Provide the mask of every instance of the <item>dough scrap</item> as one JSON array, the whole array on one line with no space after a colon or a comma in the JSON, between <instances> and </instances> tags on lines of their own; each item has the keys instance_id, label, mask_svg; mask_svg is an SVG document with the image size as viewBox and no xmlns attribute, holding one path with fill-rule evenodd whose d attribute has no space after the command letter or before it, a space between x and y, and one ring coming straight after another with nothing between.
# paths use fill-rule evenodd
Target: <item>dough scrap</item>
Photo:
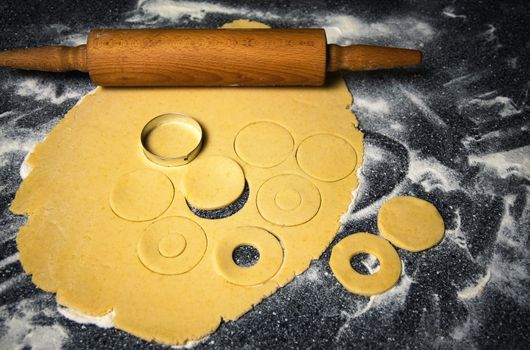
<instances>
[{"instance_id":1,"label":"dough scrap","mask_svg":"<svg viewBox=\"0 0 530 350\"><path fill-rule=\"evenodd\" d=\"M355 233L343 239L333 247L329 263L334 275L341 284L349 291L355 294L369 296L381 294L394 286L400 278L401 272L401 261L398 254L391 244L381 237L368 233ZM380 265L379 270L369 275L362 274L354 270L351 265L351 258L361 253L371 254L379 260Z\"/></svg>"},{"instance_id":2,"label":"dough scrap","mask_svg":"<svg viewBox=\"0 0 530 350\"><path fill-rule=\"evenodd\" d=\"M205 157L191 163L186 172L183 183L185 196L189 203L196 208L206 210L213 210L228 206L239 198L243 192L245 187L245 177L242 169L236 162L227 157L217 156Z\"/></svg>"},{"instance_id":3,"label":"dough scrap","mask_svg":"<svg viewBox=\"0 0 530 350\"><path fill-rule=\"evenodd\" d=\"M424 200L415 197L407 196L395 197L385 202L380 209L378 214L377 221L378 228L382 235L397 247L413 252L419 252L430 248L436 245L443 239L445 228L443 219L435 206Z\"/></svg>"},{"instance_id":4,"label":"dough scrap","mask_svg":"<svg viewBox=\"0 0 530 350\"><path fill-rule=\"evenodd\" d=\"M110 194L109 199L110 205L115 214L124 219L134 221L146 221L154 219L163 214L169 208L174 196L174 188L170 179L164 173L149 169L139 169L121 176L116 182Z\"/></svg>"},{"instance_id":5,"label":"dough scrap","mask_svg":"<svg viewBox=\"0 0 530 350\"><path fill-rule=\"evenodd\" d=\"M13 213L30 215L27 224L21 228L17 240L22 266L38 287L57 294L58 303L90 316L100 316L114 311L114 326L147 340L170 344L181 344L204 337L214 331L222 321L236 320L263 299L307 269L312 259L318 258L332 240L339 227L339 219L347 209L357 184L356 170L338 182L311 181L320 193L321 204L315 216L305 223L295 226L273 224L260 216L256 202L258 189L269 179L282 174L291 174L310 181L297 164L294 151L282 162L273 168L261 168L240 162L249 188L249 197L244 207L231 216L216 220L197 217L189 208L184 197L183 180L185 173L194 163L211 156L224 156L238 162L234 144L237 133L251 122L267 121L282 125L293 136L294 149L307 137L324 132L342 137L351 144L360 160L363 154L362 133L356 128L357 122L347 107L353 102L343 79L334 76L325 87L245 88L99 88L71 110L32 153L27 162L34 169L23 181L11 206ZM277 272L260 285L242 286L230 282L215 270L214 246L233 228L250 226L260 228L274 234L283 249L283 260ZM172 217L181 217L191 220L201 227L207 241L206 250L197 264L187 272L178 274L161 274L146 267L139 258L138 245L151 225ZM205 142L201 151L191 163L177 167L160 166L147 159L138 138L144 126L157 115L176 111L194 117L204 128ZM148 169L165 174L174 185L174 197L170 207L154 222L125 220L114 213L109 204L109 197L116 181L122 176L138 169ZM285 206L293 205L292 193L286 192L278 200ZM184 255L189 247L186 232L170 231L186 237L186 247L175 259ZM161 245L160 239L150 252L159 256ZM178 247L166 254L174 255ZM262 260L265 265L273 264L268 260Z\"/></svg>"},{"instance_id":6,"label":"dough scrap","mask_svg":"<svg viewBox=\"0 0 530 350\"><path fill-rule=\"evenodd\" d=\"M249 124L242 129L238 134L234 143L235 151L242 160L252 165L260 167L269 168L278 165L287 158L292 151L294 143L293 139L288 130L281 126L275 123L264 121Z\"/></svg>"}]
</instances>

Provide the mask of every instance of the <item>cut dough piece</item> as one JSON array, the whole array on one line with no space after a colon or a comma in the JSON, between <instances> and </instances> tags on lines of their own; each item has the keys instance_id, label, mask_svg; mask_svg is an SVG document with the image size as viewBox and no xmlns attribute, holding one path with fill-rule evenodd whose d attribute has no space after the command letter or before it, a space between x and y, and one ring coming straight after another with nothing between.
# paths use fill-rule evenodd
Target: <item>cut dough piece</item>
<instances>
[{"instance_id":1,"label":"cut dough piece","mask_svg":"<svg viewBox=\"0 0 530 350\"><path fill-rule=\"evenodd\" d=\"M216 242L214 249L214 265L216 272L222 276L231 283L243 286L249 286L261 284L272 278L277 273L283 262L283 249L280 243L276 237L264 229L256 227L240 227L221 234ZM247 267L243 267L236 264L233 259L233 252L237 247L248 245L257 249L259 253L259 259L256 264Z\"/></svg>"},{"instance_id":2,"label":"cut dough piece","mask_svg":"<svg viewBox=\"0 0 530 350\"><path fill-rule=\"evenodd\" d=\"M351 144L341 137L329 134L318 134L309 137L302 142L299 147L296 156L299 165L302 170L309 175L321 181L331 182L340 180L346 177L355 169L357 161L357 155Z\"/></svg>"},{"instance_id":3,"label":"cut dough piece","mask_svg":"<svg viewBox=\"0 0 530 350\"><path fill-rule=\"evenodd\" d=\"M407 196L395 197L385 202L379 210L377 221L378 228L382 235L396 246L403 249L413 252L419 252L430 248L438 244L443 238L445 229L443 220L440 214L434 205L424 200L415 197Z\"/></svg>"},{"instance_id":4,"label":"cut dough piece","mask_svg":"<svg viewBox=\"0 0 530 350\"><path fill-rule=\"evenodd\" d=\"M235 151L241 159L251 165L259 167L268 168L276 166L286 159L291 153L293 148L294 142L290 133L283 127L275 123L265 121L261 121L247 125L240 131L236 137L234 145Z\"/></svg>"},{"instance_id":5,"label":"cut dough piece","mask_svg":"<svg viewBox=\"0 0 530 350\"><path fill-rule=\"evenodd\" d=\"M245 177L242 169L235 161L227 157L219 156L213 156L195 160L190 165L186 172L184 179L184 186L185 196L189 203L196 208L206 210L213 210L228 206L240 197L244 190L245 186Z\"/></svg>"},{"instance_id":6,"label":"cut dough piece","mask_svg":"<svg viewBox=\"0 0 530 350\"><path fill-rule=\"evenodd\" d=\"M321 202L320 193L316 186L306 179L298 175L287 174L274 177L265 182L259 190L257 197L257 204L259 212L264 218L272 223L282 226L293 226L302 224L310 220L316 215L319 210Z\"/></svg>"},{"instance_id":7,"label":"cut dough piece","mask_svg":"<svg viewBox=\"0 0 530 350\"><path fill-rule=\"evenodd\" d=\"M166 217L155 222L147 227L137 245L137 251L139 259L147 268L156 273L169 275L185 273L197 265L204 255L207 245L207 239L205 233L199 225L188 218L180 217Z\"/></svg>"},{"instance_id":8,"label":"cut dough piece","mask_svg":"<svg viewBox=\"0 0 530 350\"><path fill-rule=\"evenodd\" d=\"M370 296L380 294L386 291L395 285L399 279L401 274L401 262L398 254L391 244L384 239L373 234L367 233L355 233L343 239L333 247L329 263L333 273L339 282L349 291L355 294ZM364 275L354 270L351 265L351 259L355 256L362 253L371 254L379 260L380 266L378 271L370 275Z\"/></svg>"},{"instance_id":9,"label":"cut dough piece","mask_svg":"<svg viewBox=\"0 0 530 350\"><path fill-rule=\"evenodd\" d=\"M120 177L115 184L110 194L110 205L115 214L124 219L132 221L145 221L155 219L164 213L170 205L174 196L174 188L170 179L164 174L154 170L146 169L142 169L131 172Z\"/></svg>"}]
</instances>

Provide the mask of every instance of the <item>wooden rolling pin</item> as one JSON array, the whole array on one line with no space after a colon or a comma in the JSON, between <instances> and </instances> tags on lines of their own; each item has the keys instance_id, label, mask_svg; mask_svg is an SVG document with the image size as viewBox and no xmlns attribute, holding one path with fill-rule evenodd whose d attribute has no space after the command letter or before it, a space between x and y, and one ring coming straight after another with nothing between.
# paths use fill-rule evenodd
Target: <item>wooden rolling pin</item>
<instances>
[{"instance_id":1,"label":"wooden rolling pin","mask_svg":"<svg viewBox=\"0 0 530 350\"><path fill-rule=\"evenodd\" d=\"M76 70L89 73L91 80L96 84L104 86L213 86L322 85L325 80L326 71L386 69L417 65L422 61L422 53L416 50L360 45L347 46L327 45L324 29L116 29L99 29L91 31L86 44L75 47L57 46L11 50L0 52L0 67L59 72Z\"/></svg>"}]
</instances>

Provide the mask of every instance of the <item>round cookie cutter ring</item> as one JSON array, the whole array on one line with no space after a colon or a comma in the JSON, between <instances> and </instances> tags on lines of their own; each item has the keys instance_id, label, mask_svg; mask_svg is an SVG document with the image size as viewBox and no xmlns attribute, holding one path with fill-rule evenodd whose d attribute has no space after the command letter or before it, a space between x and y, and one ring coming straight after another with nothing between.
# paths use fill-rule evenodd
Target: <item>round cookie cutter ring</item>
<instances>
[{"instance_id":1,"label":"round cookie cutter ring","mask_svg":"<svg viewBox=\"0 0 530 350\"><path fill-rule=\"evenodd\" d=\"M159 165L171 167L185 165L192 161L200 152L203 142L203 133L201 125L193 118L185 114L174 112L170 112L158 116L149 121L143 128L140 137L141 145L144 153L149 160ZM169 157L160 155L150 150L147 141L148 135L156 128L169 123L182 123L192 128L198 134L198 142L196 146L184 154Z\"/></svg>"}]
</instances>

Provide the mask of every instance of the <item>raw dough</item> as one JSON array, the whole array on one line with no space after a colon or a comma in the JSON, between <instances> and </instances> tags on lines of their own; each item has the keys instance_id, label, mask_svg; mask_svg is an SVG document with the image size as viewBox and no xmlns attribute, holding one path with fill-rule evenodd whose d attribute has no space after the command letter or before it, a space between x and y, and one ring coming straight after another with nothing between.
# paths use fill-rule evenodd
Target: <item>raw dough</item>
<instances>
[{"instance_id":1,"label":"raw dough","mask_svg":"<svg viewBox=\"0 0 530 350\"><path fill-rule=\"evenodd\" d=\"M257 200L258 209L261 215L267 220L278 225L291 226L303 224L315 216L320 208L321 200L320 194L316 186L306 179L298 175L287 174L274 177L265 182L258 191Z\"/></svg>"},{"instance_id":2,"label":"raw dough","mask_svg":"<svg viewBox=\"0 0 530 350\"><path fill-rule=\"evenodd\" d=\"M289 132L283 127L275 123L269 122L255 122L244 127L237 135L234 146L236 152L241 159L251 165L267 168L278 165L288 157L292 151L294 143L293 139Z\"/></svg>"},{"instance_id":3,"label":"raw dough","mask_svg":"<svg viewBox=\"0 0 530 350\"><path fill-rule=\"evenodd\" d=\"M171 344L181 344L204 337L215 330L222 320L234 320L308 268L312 259L318 258L332 240L339 226L339 218L347 209L357 184L356 170L339 182L312 180L298 167L294 154L298 144L309 136L324 132L340 136L352 145L360 160L363 156L362 133L355 127L357 122L348 108L352 101L348 89L340 77L331 77L326 87L302 88L99 88L73 108L27 159L33 170L23 182L11 207L12 212L30 215L27 224L21 228L17 241L23 267L39 288L56 293L60 304L89 315L100 316L114 311L114 326L148 340ZM201 218L191 212L184 197L183 176L193 164L212 156L227 157L240 164L249 187L249 196L245 206L232 216L216 220ZM234 284L216 271L215 247L233 228L255 226L273 234L283 249L283 262L274 274L271 265L277 264L276 260L262 259L270 275L259 284L248 287ZM138 137L146 123L156 116L177 111L195 118L203 126L205 141L202 150L191 163L177 167L160 166L146 159ZM119 177L139 169L152 170L166 175L176 187L173 202L155 223L125 220L114 214L109 204L109 197ZM272 223L262 218L258 211L256 201L258 189L268 180L282 174L291 174L313 183L320 193L321 203L317 213L311 220L297 226L285 226ZM239 131L251 122L274 122L288 130L294 141L293 150L285 160L273 168L259 168L243 162L234 151L235 138ZM171 225L175 230L150 232L168 217L184 217L200 226L207 241L203 257L188 272L177 274L162 274L151 269L173 268L171 264L163 265L160 261L180 260L191 246L187 235L190 231L177 224ZM182 235L186 241L185 249L178 255L178 242L152 241L150 252L140 253L137 245L152 234ZM279 196L278 203L285 209L296 204L296 196L287 191ZM167 201L165 197L156 196L142 188L154 208ZM154 257L156 262L143 264L138 255ZM209 178L212 183L222 183L225 178ZM358 169L360 161L353 166Z\"/></svg>"},{"instance_id":4,"label":"raw dough","mask_svg":"<svg viewBox=\"0 0 530 350\"><path fill-rule=\"evenodd\" d=\"M355 233L343 239L333 247L329 263L334 275L341 284L349 291L356 294L370 296L380 294L388 290L396 284L401 274L401 262L398 254L391 244L384 239L373 234L367 233ZM379 270L370 275L364 275L354 270L351 265L351 258L361 253L371 254L379 260L380 265Z\"/></svg>"},{"instance_id":5,"label":"raw dough","mask_svg":"<svg viewBox=\"0 0 530 350\"><path fill-rule=\"evenodd\" d=\"M199 159L191 163L185 174L183 183L185 196L189 203L196 208L206 210L213 210L228 206L240 197L245 187L245 177L242 169L237 163L228 157L216 156Z\"/></svg>"},{"instance_id":6,"label":"raw dough","mask_svg":"<svg viewBox=\"0 0 530 350\"><path fill-rule=\"evenodd\" d=\"M263 229L256 227L238 227L240 228L230 229L222 233L216 242L214 248L214 267L216 271L228 281L237 285L246 286L256 285L264 282L268 280L277 273L283 261L283 249L277 238L269 232ZM244 245L249 245L257 249L259 253L259 259L256 264L248 267L242 267L237 265L233 259L233 253L235 249Z\"/></svg>"},{"instance_id":7,"label":"raw dough","mask_svg":"<svg viewBox=\"0 0 530 350\"><path fill-rule=\"evenodd\" d=\"M174 189L170 179L164 174L155 170L145 169L139 169L121 176L116 182L113 189L111 190L109 199L112 210L119 216L124 219L134 221L145 221L155 219L166 211L172 202L174 195Z\"/></svg>"},{"instance_id":8,"label":"raw dough","mask_svg":"<svg viewBox=\"0 0 530 350\"><path fill-rule=\"evenodd\" d=\"M329 182L341 180L350 174L355 169L357 161L357 156L355 151L351 145L343 138L339 136L327 134L318 134L305 139L300 145L297 151L296 157L299 165L304 172L313 177L320 180Z\"/></svg>"},{"instance_id":9,"label":"raw dough","mask_svg":"<svg viewBox=\"0 0 530 350\"><path fill-rule=\"evenodd\" d=\"M393 198L385 202L379 211L377 221L378 228L382 235L396 246L403 249L413 252L419 252L430 248L438 244L443 238L445 229L443 220L440 214L434 205L424 200L409 196L402 196Z\"/></svg>"},{"instance_id":10,"label":"raw dough","mask_svg":"<svg viewBox=\"0 0 530 350\"><path fill-rule=\"evenodd\" d=\"M205 233L199 225L190 219L182 217L165 217L148 226L139 241L137 246L138 256L142 263L149 269L158 273L171 275L184 273L190 270L200 261L204 254L207 246L207 239Z\"/></svg>"}]
</instances>

